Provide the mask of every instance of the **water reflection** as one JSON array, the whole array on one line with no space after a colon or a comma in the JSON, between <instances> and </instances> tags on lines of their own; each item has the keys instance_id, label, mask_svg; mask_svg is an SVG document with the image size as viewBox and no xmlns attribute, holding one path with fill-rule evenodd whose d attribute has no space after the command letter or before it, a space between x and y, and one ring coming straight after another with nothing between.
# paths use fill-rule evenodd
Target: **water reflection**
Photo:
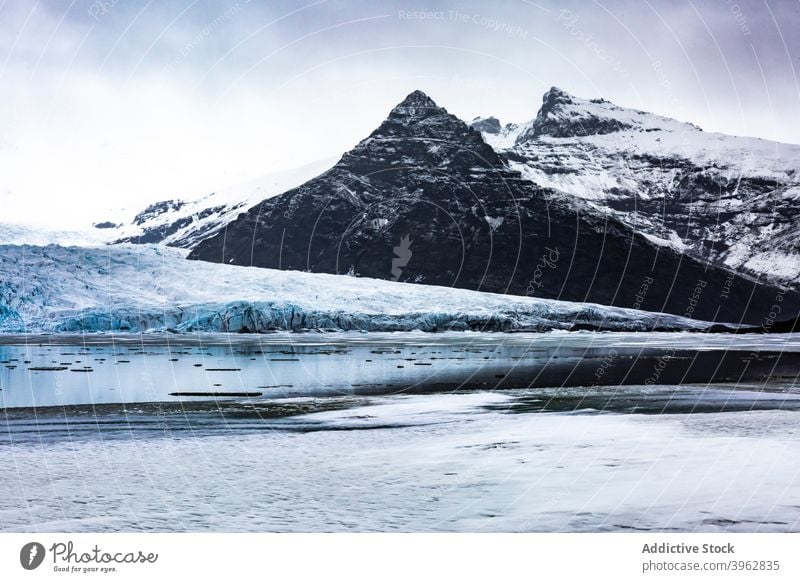
<instances>
[{"instance_id":1,"label":"water reflection","mask_svg":"<svg viewBox=\"0 0 800 582\"><path fill-rule=\"evenodd\" d=\"M781 345L771 336L710 336L699 334L476 334L469 335L359 334L328 336L316 334L287 336L150 337L146 336L50 338L45 342L0 345L0 408L23 408L121 403L178 402L369 395L481 389L648 384L656 385L716 382L748 382L795 379L800 368L800 343L792 336L785 336Z\"/></svg>"}]
</instances>

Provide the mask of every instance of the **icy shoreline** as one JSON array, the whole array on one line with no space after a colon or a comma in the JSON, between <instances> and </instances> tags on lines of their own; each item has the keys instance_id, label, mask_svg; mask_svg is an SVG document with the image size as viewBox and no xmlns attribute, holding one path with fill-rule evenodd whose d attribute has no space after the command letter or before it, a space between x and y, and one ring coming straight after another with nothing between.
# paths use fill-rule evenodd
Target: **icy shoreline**
<instances>
[{"instance_id":1,"label":"icy shoreline","mask_svg":"<svg viewBox=\"0 0 800 582\"><path fill-rule=\"evenodd\" d=\"M800 447L795 394L671 386L587 391L576 389L392 396L331 402L290 401L254 411L242 408L222 422L211 412L168 414L136 407L100 423L72 416L48 417L47 428L68 428L61 437L39 431L40 426L17 418L5 426L15 441L5 447L13 461L1 464L0 475L6 491L0 503L1 529L9 531L133 532L174 531L432 531L737 532L796 531L800 528L800 481L790 460ZM722 412L732 402L738 410Z\"/></svg>"},{"instance_id":2,"label":"icy shoreline","mask_svg":"<svg viewBox=\"0 0 800 582\"><path fill-rule=\"evenodd\" d=\"M226 304L204 304L185 307L177 306L159 310L116 310L113 314L93 312L66 317L52 327L52 331L63 332L106 331L149 332L166 331L180 333L211 332L232 333L267 333L275 331L305 332L309 331L328 332L356 331L383 332L421 331L428 332L453 331L517 332L535 332L579 329L584 326L603 331L649 331L653 330L674 331L688 328L683 325L660 321L655 315L647 314L638 320L602 313L588 308L571 312L541 313L538 309L529 312L501 311L488 313L452 312L421 312L402 314L383 314L307 309L288 303L238 301Z\"/></svg>"}]
</instances>

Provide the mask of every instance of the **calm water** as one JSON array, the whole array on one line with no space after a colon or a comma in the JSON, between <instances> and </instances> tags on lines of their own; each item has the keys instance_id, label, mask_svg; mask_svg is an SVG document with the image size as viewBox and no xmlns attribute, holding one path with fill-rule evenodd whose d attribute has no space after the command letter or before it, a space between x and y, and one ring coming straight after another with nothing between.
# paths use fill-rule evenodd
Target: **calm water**
<instances>
[{"instance_id":1,"label":"calm water","mask_svg":"<svg viewBox=\"0 0 800 582\"><path fill-rule=\"evenodd\" d=\"M0 348L0 446L6 462L1 465L0 530L27 531L800 531L800 388L795 381L800 340L790 336L558 333L554 334L365 334L244 336L162 337L7 338ZM708 376L714 383L678 384L666 382L674 377Z\"/></svg>"}]
</instances>

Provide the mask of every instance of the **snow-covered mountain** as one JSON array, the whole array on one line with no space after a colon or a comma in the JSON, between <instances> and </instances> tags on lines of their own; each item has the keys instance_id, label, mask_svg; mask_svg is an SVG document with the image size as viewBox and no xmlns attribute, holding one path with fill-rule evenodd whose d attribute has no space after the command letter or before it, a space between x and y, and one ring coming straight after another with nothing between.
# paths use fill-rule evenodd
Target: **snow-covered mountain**
<instances>
[{"instance_id":1,"label":"snow-covered mountain","mask_svg":"<svg viewBox=\"0 0 800 582\"><path fill-rule=\"evenodd\" d=\"M364 330L377 331L426 330L521 330L544 331L554 329L594 328L611 330L706 329L708 324L678 317L596 305L507 296L463 290L352 277L232 266L185 260L182 250L156 245L116 245L97 248L0 245L0 332L186 331L259 332L274 330Z\"/></svg>"},{"instance_id":2,"label":"snow-covered mountain","mask_svg":"<svg viewBox=\"0 0 800 582\"><path fill-rule=\"evenodd\" d=\"M706 133L694 126L652 114L621 108L602 100L581 100L554 88L547 93L537 117L528 123L503 125L495 118L478 118L468 126L418 91L411 93L372 134L338 160L324 160L191 201L162 201L143 210L130 224L98 223L89 237L0 224L0 243L110 245L106 248L2 247L0 279L0 329L63 330L125 329L246 330L326 328L335 329L520 329L568 328L576 322L595 328L604 317L619 329L660 327L662 319L601 309L588 303L661 312L700 320L768 326L780 301L779 320L795 318L800 307L798 287L800 226L795 226L800 147ZM252 270L232 265L388 279L425 285L390 288L376 281L349 292L352 278ZM182 262L187 253L166 246L191 248L190 258L227 264L223 266ZM389 296L390 306L362 301L372 291ZM511 295L471 294L451 287ZM685 325L671 317L665 327ZM552 307L554 299L576 302Z\"/></svg>"},{"instance_id":3,"label":"snow-covered mountain","mask_svg":"<svg viewBox=\"0 0 800 582\"><path fill-rule=\"evenodd\" d=\"M423 93L416 90L391 111L385 121L327 172L279 196L266 200L240 215L223 230L201 242L190 252L190 258L232 264L328 273L353 273L370 277L581 302L590 302L686 315L705 320L761 324L780 294L792 316L800 305L798 295L756 283L754 279L738 276L723 266L711 266L641 234L627 222L547 188L532 183L516 170L531 173L518 155L513 163L490 147L478 132L439 106ZM514 128L521 145L537 132L567 133L574 116L556 122L544 114L529 127ZM600 120L583 132L605 135L618 124L634 125L622 114ZM650 118L644 115L643 131L650 127Z\"/></svg>"},{"instance_id":4,"label":"snow-covered mountain","mask_svg":"<svg viewBox=\"0 0 800 582\"><path fill-rule=\"evenodd\" d=\"M562 193L561 199L580 202L622 222L656 242L714 264L731 268L777 283L800 287L800 146L706 132L696 126L646 112L622 108L601 99L580 99L554 87L546 93L537 116L527 123L502 126L496 118L479 118L470 123L495 149L511 159L511 166L535 183Z\"/></svg>"},{"instance_id":5,"label":"snow-covered mountain","mask_svg":"<svg viewBox=\"0 0 800 582\"><path fill-rule=\"evenodd\" d=\"M310 179L327 169L336 162L336 158L319 160L293 169L275 172L239 185L212 193L196 200L165 200L150 205L136 215L130 223L119 225L107 222L96 224L95 228L108 232L104 238L115 242L147 244L158 243L176 247L189 248L217 232L243 212L266 198L277 195Z\"/></svg>"}]
</instances>

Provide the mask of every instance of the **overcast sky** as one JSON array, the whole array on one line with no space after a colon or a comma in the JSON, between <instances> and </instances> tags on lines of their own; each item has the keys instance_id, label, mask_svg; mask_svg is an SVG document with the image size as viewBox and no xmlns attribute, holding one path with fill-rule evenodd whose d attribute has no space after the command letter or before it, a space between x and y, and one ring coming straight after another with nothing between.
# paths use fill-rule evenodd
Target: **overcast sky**
<instances>
[{"instance_id":1,"label":"overcast sky","mask_svg":"<svg viewBox=\"0 0 800 582\"><path fill-rule=\"evenodd\" d=\"M624 0L559 2L515 0L499 1L257 0L39 0L0 0L0 220L68 225L99 220L110 207L136 210L155 200L176 197L195 198L225 186L345 151L370 132L407 93L420 88L461 119L494 114L504 123L534 118L544 92L554 85L579 96L597 97L693 122L705 129L797 143L800 139L800 1L796 0Z\"/></svg>"}]
</instances>

